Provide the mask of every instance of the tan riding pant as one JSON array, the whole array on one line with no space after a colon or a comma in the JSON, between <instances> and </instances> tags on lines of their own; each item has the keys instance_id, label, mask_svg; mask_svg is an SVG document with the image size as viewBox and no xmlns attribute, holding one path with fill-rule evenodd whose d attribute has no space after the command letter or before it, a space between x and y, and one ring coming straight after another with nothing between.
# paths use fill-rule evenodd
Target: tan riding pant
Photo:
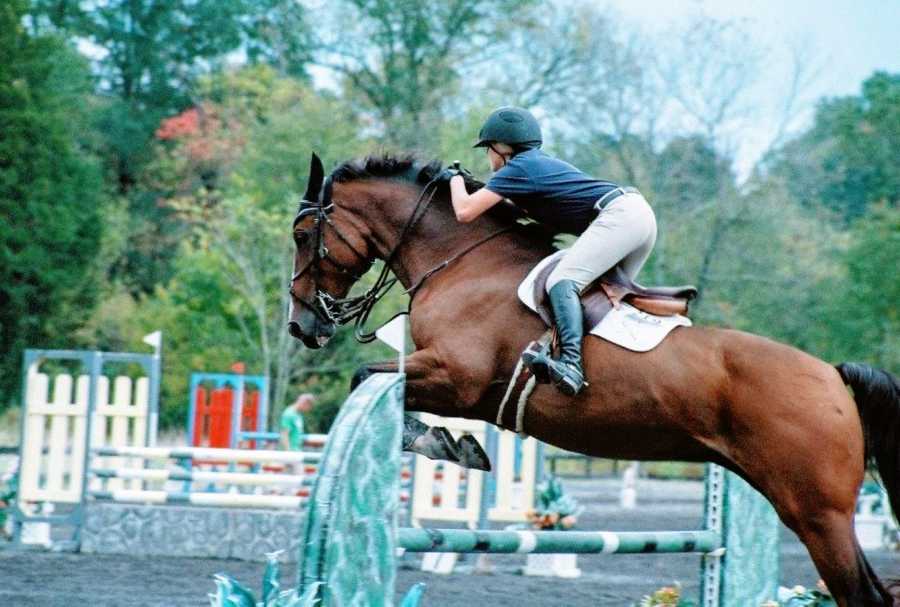
<instances>
[{"instance_id":1,"label":"tan riding pant","mask_svg":"<svg viewBox=\"0 0 900 607\"><path fill-rule=\"evenodd\" d=\"M616 264L620 264L628 275L634 279L648 258L656 241L657 229L655 214L643 196L638 193L627 193L616 198L608 204L568 250L548 278L546 285L548 291L561 280L573 280L581 292L589 284Z\"/></svg>"}]
</instances>

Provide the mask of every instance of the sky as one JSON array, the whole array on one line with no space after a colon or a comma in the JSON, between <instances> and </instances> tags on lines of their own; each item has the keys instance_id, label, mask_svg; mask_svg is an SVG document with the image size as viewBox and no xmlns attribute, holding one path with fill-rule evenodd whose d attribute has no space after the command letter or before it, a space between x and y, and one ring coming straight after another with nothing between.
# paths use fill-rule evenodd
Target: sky
<instances>
[{"instance_id":1,"label":"sky","mask_svg":"<svg viewBox=\"0 0 900 607\"><path fill-rule=\"evenodd\" d=\"M809 124L815 100L825 96L859 95L863 81L878 69L900 74L900 0L598 0L598 4L609 8L635 27L652 32L670 28L698 13L724 20L738 20L770 53L766 66L770 71L753 91L762 108L780 95L790 72L787 68L790 45L799 42L808 48L819 71L803 98L807 111L801 114L794 126L798 128ZM761 128L745 134L737 157L738 174L744 176L770 140L766 129L776 122L774 107L771 112L760 116Z\"/></svg>"}]
</instances>

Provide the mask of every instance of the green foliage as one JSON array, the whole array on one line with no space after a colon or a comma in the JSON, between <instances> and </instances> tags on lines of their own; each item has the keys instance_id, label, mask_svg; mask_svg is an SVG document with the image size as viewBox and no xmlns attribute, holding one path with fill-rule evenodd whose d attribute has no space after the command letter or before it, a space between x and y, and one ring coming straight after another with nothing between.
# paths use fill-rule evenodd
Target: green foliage
<instances>
[{"instance_id":1,"label":"green foliage","mask_svg":"<svg viewBox=\"0 0 900 607\"><path fill-rule=\"evenodd\" d=\"M899 367L896 282L887 270L898 267L897 193L900 189L900 75L876 72L857 95L822 101L809 130L771 154L746 184L737 184L714 114L703 113L717 103L716 46L711 43L671 83L646 61L645 41L617 36L616 17L583 8L581 21L573 24L567 7L549 15L538 3L509 0L462 0L444 3L347 0L315 6L289 0L173 1L14 0L0 8L0 132L0 202L5 220L0 226L0 403L16 391L21 347L47 345L125 350L140 349L140 336L159 328L165 332L162 417L166 425L183 425L190 372L224 371L237 360L272 379L272 418L301 390L317 393L319 405L309 417L311 431L325 430L346 393L351 373L363 362L393 357L384 345L359 346L346 327L321 351L303 350L284 330L291 259L290 220L305 184L311 150L325 158L326 167L366 153L415 151L424 159L459 160L481 180L490 177L484 151L470 148L484 117L497 104L513 101L535 105L547 129L550 150L595 176L640 187L656 210L660 229L656 250L639 278L643 283L697 283L703 292L692 313L698 323L742 328L786 341L830 360L863 359L895 371ZM307 76L312 56L337 76L337 92L314 90ZM383 300L370 322L370 329L405 307L408 299L397 291ZM654 121L680 108L687 127L663 134ZM696 76L705 89L680 100L678 86ZM67 44L92 49L93 87L88 69ZM357 288L370 286L374 271Z\"/></svg>"},{"instance_id":2,"label":"green foliage","mask_svg":"<svg viewBox=\"0 0 900 607\"><path fill-rule=\"evenodd\" d=\"M440 122L449 94L461 86L461 68L465 63L486 59L492 48L509 34L515 23L524 21L533 2L529 0L459 0L431 3L414 0L344 0L331 3L332 18L340 22L340 30L321 42L326 55L320 60L343 77L348 98L357 102L362 109L374 112L384 129L384 138L390 145L408 149L428 148L428 142L420 135Z\"/></svg>"},{"instance_id":3,"label":"green foliage","mask_svg":"<svg viewBox=\"0 0 900 607\"><path fill-rule=\"evenodd\" d=\"M71 333L84 321L95 300L96 262L102 235L105 194L97 164L82 146L82 134L89 123L81 105L90 87L85 63L54 36L31 36L21 24L26 2L17 0L0 7L0 104L0 214L4 219L0 224L0 403L7 404L19 385L18 364L24 347L68 345Z\"/></svg>"},{"instance_id":4,"label":"green foliage","mask_svg":"<svg viewBox=\"0 0 900 607\"><path fill-rule=\"evenodd\" d=\"M256 66L207 78L202 84L207 125L159 144L157 157L149 170L160 190L168 193L164 200L186 236L169 250L173 260L171 276L151 293L136 300L121 287L113 289L86 330L98 345L118 349L134 347L142 334L162 328L165 338L163 384L161 392L161 421L164 426L182 426L186 415L188 378L193 371L226 371L235 360L245 362L249 373L269 375L272 385L272 420L276 420L281 410L300 390L316 393L319 404L308 417L310 431L325 431L348 391L350 375L365 359L390 356L385 348L374 347L361 351L348 330L339 332L326 349L315 352L304 350L286 333L287 285L291 270L292 246L289 229L300 193L305 189L311 149L297 142L315 142L315 150L333 163L361 154L367 148L354 115L333 96L317 93L301 82L281 77L269 67ZM393 298L372 320L377 322L388 310L402 307L403 302ZM212 155L199 154L205 150L220 150ZM213 171L215 179L203 179Z\"/></svg>"},{"instance_id":5,"label":"green foliage","mask_svg":"<svg viewBox=\"0 0 900 607\"><path fill-rule=\"evenodd\" d=\"M215 574L216 593L208 595L211 607L314 607L320 604L319 593L321 583L311 584L303 594L299 595L297 590L291 589L282 591L280 581L279 552L267 554L267 564L263 576L261 600L257 601L252 592L233 578L225 574ZM425 592L425 583L417 583L409 590L400 603L400 607L418 607Z\"/></svg>"},{"instance_id":6,"label":"green foliage","mask_svg":"<svg viewBox=\"0 0 900 607\"><path fill-rule=\"evenodd\" d=\"M91 57L102 101L97 101L93 146L105 161L110 181L129 202L129 245L108 269L110 279L127 284L132 293L146 295L172 277L175 247L185 236L183 228L158 201L165 194L146 181L145 166L153 157L151 139L161 120L195 104L198 78L221 67L227 55L241 49L250 64L272 64L283 73L305 78L311 43L303 6L294 0L180 0L176 1L140 0L85 1L77 0L32 0L29 19L33 30L54 30L91 45Z\"/></svg>"},{"instance_id":7,"label":"green foliage","mask_svg":"<svg viewBox=\"0 0 900 607\"><path fill-rule=\"evenodd\" d=\"M782 154L773 161L773 170L790 184L792 193L800 200L809 205L825 207L847 220L862 216L872 204L881 202L896 208L900 194L900 109L900 74L877 72L863 83L861 95L830 99L820 102L813 127L799 139L787 146Z\"/></svg>"},{"instance_id":8,"label":"green foliage","mask_svg":"<svg viewBox=\"0 0 900 607\"><path fill-rule=\"evenodd\" d=\"M13 504L15 503L18 490L18 472L14 470L11 474L0 477L0 537L3 537L8 515L11 510Z\"/></svg>"},{"instance_id":9,"label":"green foliage","mask_svg":"<svg viewBox=\"0 0 900 607\"><path fill-rule=\"evenodd\" d=\"M896 303L900 293L900 282L895 279L895 269L900 267L900 209L882 205L872 208L869 214L855 221L847 234L848 244L834 275L824 278L810 290L820 298L819 311L810 328L811 334L823 356L835 361L864 360L883 368L897 370L900 366L900 313ZM837 292L839 296L825 297L821 294Z\"/></svg>"},{"instance_id":10,"label":"green foliage","mask_svg":"<svg viewBox=\"0 0 900 607\"><path fill-rule=\"evenodd\" d=\"M829 593L816 589L810 589L808 590L801 586L798 586L792 589L781 589L779 592L780 603L781 607L836 607L836 603ZM787 596L782 597L782 593Z\"/></svg>"}]
</instances>

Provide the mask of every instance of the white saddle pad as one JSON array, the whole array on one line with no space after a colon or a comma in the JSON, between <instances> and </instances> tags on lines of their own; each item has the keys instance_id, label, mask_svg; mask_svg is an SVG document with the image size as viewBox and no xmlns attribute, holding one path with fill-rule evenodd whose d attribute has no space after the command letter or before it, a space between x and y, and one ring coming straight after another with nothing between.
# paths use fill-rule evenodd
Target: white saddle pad
<instances>
[{"instance_id":1,"label":"white saddle pad","mask_svg":"<svg viewBox=\"0 0 900 607\"><path fill-rule=\"evenodd\" d=\"M681 326L691 326L691 320L682 315L658 316L649 314L623 302L618 308L614 308L595 326L591 329L590 333L633 351L644 352L654 348L675 328ZM537 307L534 300L534 282L541 270L555 259L565 254L565 249L550 255L535 266L518 287L518 298L531 310L537 312Z\"/></svg>"}]
</instances>

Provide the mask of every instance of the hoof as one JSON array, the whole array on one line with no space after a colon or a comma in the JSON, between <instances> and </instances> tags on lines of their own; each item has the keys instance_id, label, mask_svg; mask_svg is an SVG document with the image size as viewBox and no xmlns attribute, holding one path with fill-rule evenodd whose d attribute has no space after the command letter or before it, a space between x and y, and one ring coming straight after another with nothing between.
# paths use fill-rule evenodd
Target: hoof
<instances>
[{"instance_id":1,"label":"hoof","mask_svg":"<svg viewBox=\"0 0 900 607\"><path fill-rule=\"evenodd\" d=\"M464 435L457 441L461 454L460 460L459 464L467 468L485 471L491 471L491 464L488 456L475 438L470 435Z\"/></svg>"},{"instance_id":2,"label":"hoof","mask_svg":"<svg viewBox=\"0 0 900 607\"><path fill-rule=\"evenodd\" d=\"M406 450L422 455L430 459L439 460L444 460L459 464L462 455L459 447L448 430L443 427L431 427L427 431L416 438Z\"/></svg>"}]
</instances>

